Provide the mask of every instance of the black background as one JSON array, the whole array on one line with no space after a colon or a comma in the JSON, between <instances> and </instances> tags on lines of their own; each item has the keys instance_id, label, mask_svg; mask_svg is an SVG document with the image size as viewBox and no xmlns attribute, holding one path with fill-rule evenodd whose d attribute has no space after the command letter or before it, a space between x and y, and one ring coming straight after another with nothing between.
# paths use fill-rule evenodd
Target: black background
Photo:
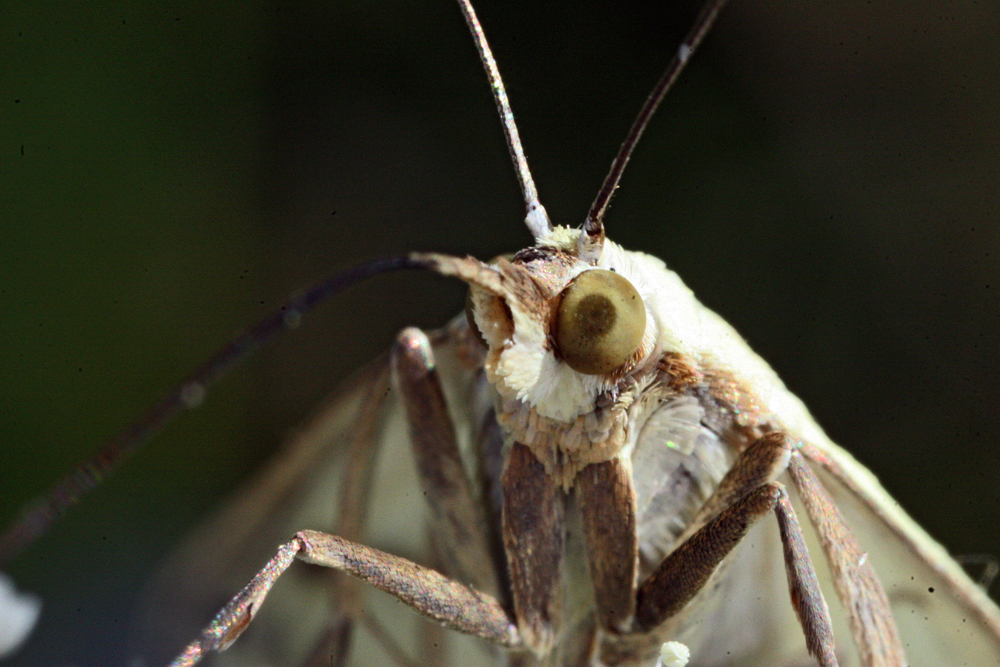
<instances>
[{"instance_id":1,"label":"black background","mask_svg":"<svg viewBox=\"0 0 1000 667\"><path fill-rule=\"evenodd\" d=\"M364 258L416 249L490 256L526 245L523 210L487 85L456 6L440 2L213 3L7 3L0 22L0 230L0 393L0 521L131 420L235 332L265 314L292 291ZM997 455L1000 364L997 343L1000 282L1000 7L980 2L799 3L734 0L646 135L607 218L611 238L665 259L707 304L733 323L803 399L832 437L872 468L903 506L955 553L1000 553ZM15 664L122 665L131 603L155 563L199 514L254 466L327 390L386 346L401 325L438 326L461 307L462 288L430 275L381 276L335 301L212 393L204 408L177 423L10 568L22 587L42 593L48 608L33 643ZM693 18L694 6L614 2L482 3L478 9L503 73L544 204L558 223L579 225L636 110Z\"/></svg>"}]
</instances>

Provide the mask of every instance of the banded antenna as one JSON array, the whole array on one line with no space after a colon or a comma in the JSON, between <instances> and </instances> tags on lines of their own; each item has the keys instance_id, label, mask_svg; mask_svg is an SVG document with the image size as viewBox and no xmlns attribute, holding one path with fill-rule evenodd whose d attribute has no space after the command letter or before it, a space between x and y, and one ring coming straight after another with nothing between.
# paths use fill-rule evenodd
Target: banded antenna
<instances>
[{"instance_id":1,"label":"banded antenna","mask_svg":"<svg viewBox=\"0 0 1000 667\"><path fill-rule=\"evenodd\" d=\"M551 232L551 223L543 205L539 201L537 190L530 172L504 85L495 60L477 16L469 0L459 0L460 7L471 32L488 78L497 108L500 114L505 135L527 210L525 223L536 241L540 241Z\"/></svg>"},{"instance_id":2,"label":"banded antenna","mask_svg":"<svg viewBox=\"0 0 1000 667\"><path fill-rule=\"evenodd\" d=\"M682 71L690 58L714 23L726 0L709 0L702 8L697 18L679 47L675 55L645 101L620 148L604 181L590 209L578 242L578 257L591 264L596 264L601 254L605 237L603 221L611 199L620 182L624 169L655 111Z\"/></svg>"},{"instance_id":3,"label":"banded antenna","mask_svg":"<svg viewBox=\"0 0 1000 667\"><path fill-rule=\"evenodd\" d=\"M578 242L578 257L591 264L596 264L601 254L605 237L603 221L611 198L618 186L625 167L654 113L715 21L726 0L710 0L703 7L698 17L679 47L674 57L644 103L617 155L590 209ZM459 0L459 4L471 32L488 78L501 119L505 135L527 210L525 222L536 241L541 241L551 231L551 223L538 195L523 149L503 82L494 57L470 0Z\"/></svg>"}]
</instances>

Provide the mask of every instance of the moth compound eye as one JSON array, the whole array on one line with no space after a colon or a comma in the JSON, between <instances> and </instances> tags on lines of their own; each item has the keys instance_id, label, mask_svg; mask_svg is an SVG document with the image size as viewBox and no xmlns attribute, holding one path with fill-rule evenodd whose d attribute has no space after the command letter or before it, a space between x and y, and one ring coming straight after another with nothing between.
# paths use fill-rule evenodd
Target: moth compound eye
<instances>
[{"instance_id":1,"label":"moth compound eye","mask_svg":"<svg viewBox=\"0 0 1000 667\"><path fill-rule=\"evenodd\" d=\"M465 314L470 329L477 340L481 344L483 348L488 348L486 341L475 321L473 309L473 306L471 290L469 290L466 295L465 304Z\"/></svg>"},{"instance_id":2,"label":"moth compound eye","mask_svg":"<svg viewBox=\"0 0 1000 667\"><path fill-rule=\"evenodd\" d=\"M581 273L563 291L557 314L555 340L563 360L575 371L592 375L609 373L625 364L637 351L641 343L646 324L646 311L641 297L633 285L618 273L601 269L593 269Z\"/></svg>"}]
</instances>

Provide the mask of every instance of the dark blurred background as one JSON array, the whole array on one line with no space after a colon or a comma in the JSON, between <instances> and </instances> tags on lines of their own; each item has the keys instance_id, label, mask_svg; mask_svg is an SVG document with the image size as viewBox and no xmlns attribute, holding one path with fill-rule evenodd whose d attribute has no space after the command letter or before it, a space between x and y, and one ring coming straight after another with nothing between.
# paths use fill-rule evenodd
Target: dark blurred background
<instances>
[{"instance_id":1,"label":"dark blurred background","mask_svg":"<svg viewBox=\"0 0 1000 667\"><path fill-rule=\"evenodd\" d=\"M0 513L1 522L140 413L238 330L275 308L290 292L364 258L416 249L490 256L526 245L523 210L487 84L458 10L452 2L303 2L39 3L8 0L0 18ZM732 322L804 400L831 436L873 469L905 508L956 554L1000 553L998 297L1000 286L1000 5L973 1L808 3L734 0L649 130L607 218L612 239L664 258L707 304ZM175 424L10 568L20 585L45 597L45 617L16 665L121 665L134 595L174 541L257 464L327 391L386 346L401 325L438 326L461 308L463 288L431 276L396 274L376 279L337 299L214 391L203 408ZM478 8L506 82L543 201L556 222L579 225L632 118L694 16L695 4L651 2L483 3Z\"/></svg>"}]
</instances>

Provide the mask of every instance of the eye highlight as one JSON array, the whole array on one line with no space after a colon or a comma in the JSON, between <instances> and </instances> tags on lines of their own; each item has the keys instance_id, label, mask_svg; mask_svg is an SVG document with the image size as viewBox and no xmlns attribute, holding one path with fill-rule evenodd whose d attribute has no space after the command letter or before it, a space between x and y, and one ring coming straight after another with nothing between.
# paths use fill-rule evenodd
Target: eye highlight
<instances>
[{"instance_id":1,"label":"eye highlight","mask_svg":"<svg viewBox=\"0 0 1000 667\"><path fill-rule=\"evenodd\" d=\"M624 365L637 351L641 343L646 324L646 311L641 297L633 285L618 273L601 269L593 269L581 273L563 291L556 319L555 341L562 359L573 369L581 373L593 375L609 373Z\"/></svg>"}]
</instances>

